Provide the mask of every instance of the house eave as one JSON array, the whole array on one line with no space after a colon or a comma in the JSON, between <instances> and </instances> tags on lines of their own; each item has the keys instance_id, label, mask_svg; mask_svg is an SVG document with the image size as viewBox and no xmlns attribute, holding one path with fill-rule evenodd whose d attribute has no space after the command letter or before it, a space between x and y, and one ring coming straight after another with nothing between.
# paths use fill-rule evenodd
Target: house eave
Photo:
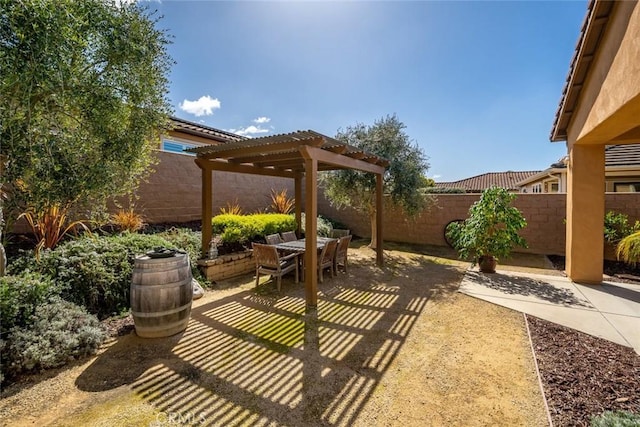
<instances>
[{"instance_id":1,"label":"house eave","mask_svg":"<svg viewBox=\"0 0 640 427\"><path fill-rule=\"evenodd\" d=\"M607 0L590 0L587 13L582 25L581 31L569 69L550 135L550 142L560 142L567 141L568 135L568 130L572 117L578 106L581 92L587 78L591 64L594 62L596 53L604 33L615 2Z\"/></svg>"}]
</instances>

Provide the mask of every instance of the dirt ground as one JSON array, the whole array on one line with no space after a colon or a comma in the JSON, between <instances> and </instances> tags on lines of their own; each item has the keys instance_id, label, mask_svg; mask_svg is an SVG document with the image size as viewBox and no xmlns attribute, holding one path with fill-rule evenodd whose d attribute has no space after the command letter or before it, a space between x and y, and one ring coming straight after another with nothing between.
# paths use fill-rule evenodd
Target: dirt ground
<instances>
[{"instance_id":1,"label":"dirt ground","mask_svg":"<svg viewBox=\"0 0 640 427\"><path fill-rule=\"evenodd\" d=\"M0 403L0 425L129 426L191 425L392 426L423 426L548 425L524 322L521 314L456 293L466 264L442 258L402 251L390 244L384 269L374 267L375 253L366 247L355 247L349 251L350 271L321 283L317 310L305 310L304 287L287 278L279 295L273 282L263 278L257 292L250 276L221 283L194 304L190 324L184 333L165 339L140 339L133 333L111 340L96 357L71 367L28 378L2 391Z\"/></svg>"}]
</instances>

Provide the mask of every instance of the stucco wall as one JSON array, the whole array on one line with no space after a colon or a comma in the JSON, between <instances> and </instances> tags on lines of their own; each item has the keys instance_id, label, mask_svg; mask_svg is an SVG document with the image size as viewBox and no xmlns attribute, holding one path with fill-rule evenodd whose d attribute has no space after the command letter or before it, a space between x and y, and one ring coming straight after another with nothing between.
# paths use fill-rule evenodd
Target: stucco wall
<instances>
[{"instance_id":1,"label":"stucco wall","mask_svg":"<svg viewBox=\"0 0 640 427\"><path fill-rule=\"evenodd\" d=\"M194 162L195 157L165 152L157 152L159 163L154 167L155 171L146 183L142 184L138 191L139 199L135 207L149 223L168 222L184 222L201 219L201 171ZM213 210L215 214L229 202L236 200L246 213L267 209L271 202L270 195L271 189L279 190L286 188L290 197L294 196L294 183L292 179L253 176L249 175L215 171L213 175Z\"/></svg>"},{"instance_id":2,"label":"stucco wall","mask_svg":"<svg viewBox=\"0 0 640 427\"><path fill-rule=\"evenodd\" d=\"M640 42L640 3L633 1L615 3L612 15L589 72L588 77L581 92L579 102L568 129L568 141L570 145L574 143L606 143L621 134L637 126L637 110L633 110L631 101L635 98L636 107L638 102L637 98L640 94ZM626 105L630 108L620 108Z\"/></svg>"},{"instance_id":3,"label":"stucco wall","mask_svg":"<svg viewBox=\"0 0 640 427\"><path fill-rule=\"evenodd\" d=\"M413 243L445 245L443 234L444 227L453 220L466 218L469 207L479 199L479 195L452 194L450 195L438 195L436 205L411 220L397 210L386 208L384 215L385 240ZM566 194L519 194L514 204L524 215L528 223L522 234L529 243L528 252L546 254L565 255L565 234ZM349 208L338 210L334 209L326 200L321 199L318 208L319 213L336 219L348 225L353 233L362 236L370 236L370 226L366 217ZM640 218L640 193L607 193L606 198L606 210L612 210L627 214L632 222Z\"/></svg>"}]
</instances>

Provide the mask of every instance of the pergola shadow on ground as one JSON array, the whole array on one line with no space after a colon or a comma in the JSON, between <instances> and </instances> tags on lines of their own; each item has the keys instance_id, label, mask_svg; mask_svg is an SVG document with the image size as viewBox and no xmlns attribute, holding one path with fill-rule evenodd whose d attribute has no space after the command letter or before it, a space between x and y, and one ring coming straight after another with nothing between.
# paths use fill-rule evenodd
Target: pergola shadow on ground
<instances>
[{"instance_id":1,"label":"pergola shadow on ground","mask_svg":"<svg viewBox=\"0 0 640 427\"><path fill-rule=\"evenodd\" d=\"M435 264L426 259L396 260L391 256L387 267L380 269L368 257L355 259L349 271L320 285L317 309L305 305L304 290L290 279L283 281L282 293L278 295L271 280L256 290L245 290L194 308L188 328L183 334L168 339L144 340L132 334L123 338L104 353L77 379L76 386L85 391L105 391L127 384L136 395L162 413L188 414L204 425L352 425L402 347L428 301L439 301L456 291L461 271L454 266ZM361 278L365 269L370 270L366 280Z\"/></svg>"}]
</instances>

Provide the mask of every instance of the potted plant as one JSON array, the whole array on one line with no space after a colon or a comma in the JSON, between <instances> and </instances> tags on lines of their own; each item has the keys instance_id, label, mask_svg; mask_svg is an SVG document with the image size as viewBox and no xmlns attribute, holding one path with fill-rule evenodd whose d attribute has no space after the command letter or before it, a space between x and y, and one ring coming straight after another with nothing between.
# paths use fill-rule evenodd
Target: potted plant
<instances>
[{"instance_id":1,"label":"potted plant","mask_svg":"<svg viewBox=\"0 0 640 427\"><path fill-rule=\"evenodd\" d=\"M459 253L460 258L472 258L474 265L478 262L481 272L494 273L496 265L499 259L508 257L515 246L528 247L525 239L519 235L519 231L526 226L526 221L519 210L510 204L517 197L505 189L494 186L485 190L478 201L469 208L469 217L461 223L453 223L448 227L447 236L454 244Z\"/></svg>"}]
</instances>

